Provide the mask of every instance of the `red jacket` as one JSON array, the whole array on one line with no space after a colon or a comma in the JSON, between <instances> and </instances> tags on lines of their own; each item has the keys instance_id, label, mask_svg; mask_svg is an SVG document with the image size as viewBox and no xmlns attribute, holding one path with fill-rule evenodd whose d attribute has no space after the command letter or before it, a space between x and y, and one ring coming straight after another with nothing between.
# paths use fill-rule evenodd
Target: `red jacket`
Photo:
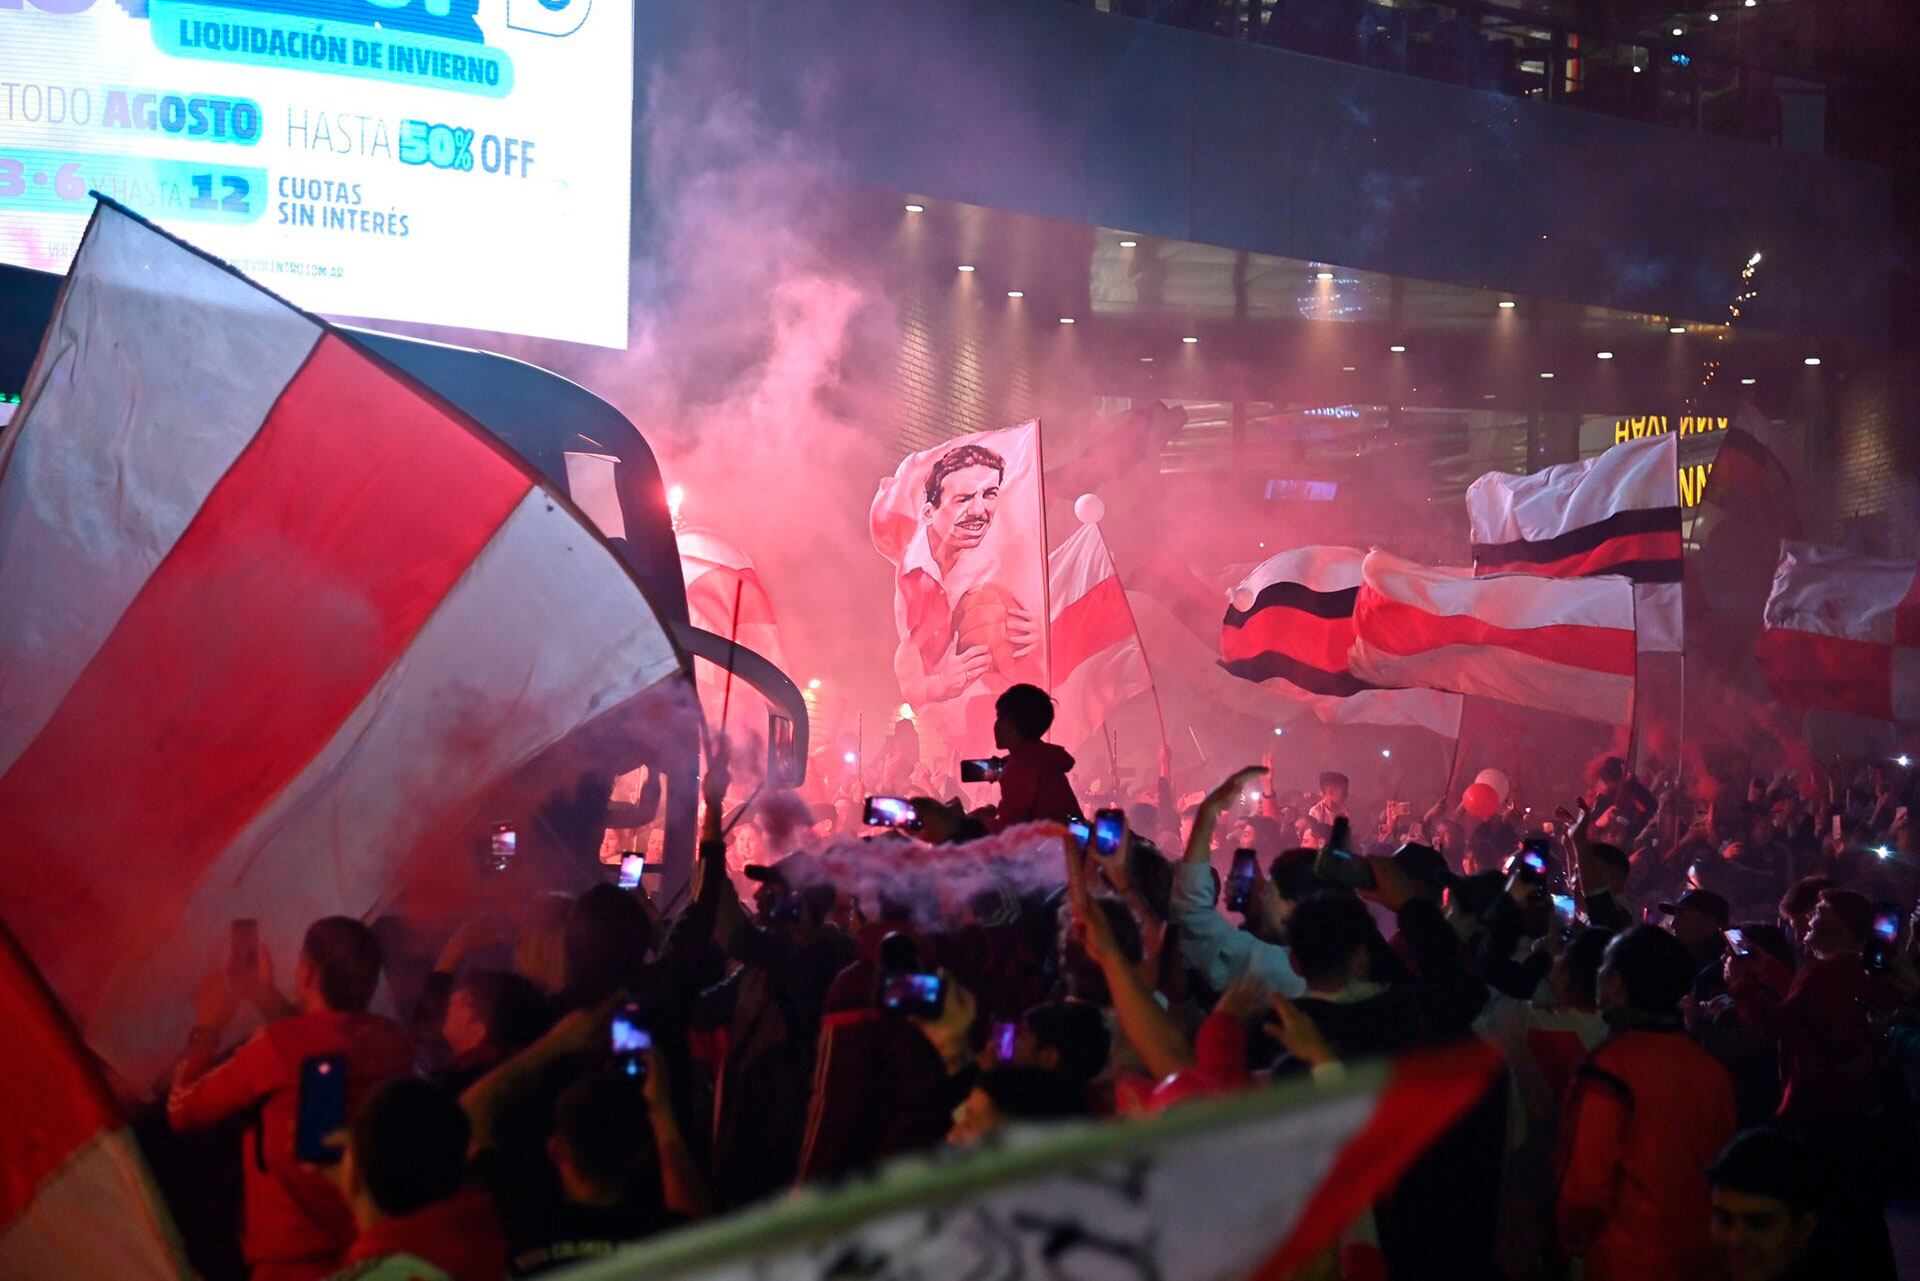
<instances>
[{"instance_id":1,"label":"red jacket","mask_svg":"<svg viewBox=\"0 0 1920 1281\"><path fill-rule=\"evenodd\" d=\"M451 1198L427 1206L410 1214L386 1218L369 1226L354 1240L345 1262L352 1264L398 1254L410 1255L436 1267L458 1281L499 1281L507 1272L507 1246L498 1215L490 1198L478 1189L467 1189Z\"/></svg>"},{"instance_id":2,"label":"red jacket","mask_svg":"<svg viewBox=\"0 0 1920 1281\"><path fill-rule=\"evenodd\" d=\"M1076 761L1066 750L1050 743L1035 742L1021 745L1008 753L999 781L1000 800L990 829L996 831L1021 823L1041 820L1064 821L1082 814L1067 776Z\"/></svg>"},{"instance_id":3,"label":"red jacket","mask_svg":"<svg viewBox=\"0 0 1920 1281\"><path fill-rule=\"evenodd\" d=\"M205 1128L257 1105L262 1106L260 1132L248 1135L243 1146L245 1216L242 1245L248 1264L301 1265L275 1273L287 1277L306 1269L317 1278L334 1270L354 1237L354 1226L345 1201L320 1171L299 1164L293 1152L301 1064L311 1056L344 1055L348 1061L349 1114L376 1084L411 1071L415 1049L404 1031L390 1020L370 1015L318 1011L268 1023L225 1061L195 1080L174 1089L168 1099L168 1119L178 1132Z\"/></svg>"},{"instance_id":4,"label":"red jacket","mask_svg":"<svg viewBox=\"0 0 1920 1281\"><path fill-rule=\"evenodd\" d=\"M1730 989L1740 1016L1755 1027L1778 1038L1780 1074L1783 1090L1778 1116L1784 1120L1864 1116L1878 1112L1883 1104L1875 1053L1876 1039L1860 1002L1884 1008L1892 1003L1883 981L1865 971L1858 953L1808 960L1798 971L1783 999L1755 976L1744 977Z\"/></svg>"},{"instance_id":5,"label":"red jacket","mask_svg":"<svg viewBox=\"0 0 1920 1281\"><path fill-rule=\"evenodd\" d=\"M1585 1281L1698 1281L1721 1276L1709 1235L1710 1197L1704 1170L1736 1132L1732 1082L1719 1062L1679 1031L1626 1030L1593 1051L1579 1070L1569 1101L1562 1136L1557 1220L1562 1245L1585 1260Z\"/></svg>"}]
</instances>

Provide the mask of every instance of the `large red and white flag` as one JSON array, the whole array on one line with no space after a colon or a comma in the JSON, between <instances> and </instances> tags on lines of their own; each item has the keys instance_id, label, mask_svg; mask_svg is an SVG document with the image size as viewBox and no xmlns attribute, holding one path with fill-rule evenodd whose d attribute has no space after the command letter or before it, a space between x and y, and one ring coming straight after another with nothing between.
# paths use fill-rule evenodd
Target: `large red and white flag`
<instances>
[{"instance_id":1,"label":"large red and white flag","mask_svg":"<svg viewBox=\"0 0 1920 1281\"><path fill-rule=\"evenodd\" d=\"M0 1276L15 1278L70 1278L76 1281L156 1281L193 1276L131 1134L94 1062L35 969L4 927L0 927L0 1060L0 1242Z\"/></svg>"},{"instance_id":2,"label":"large red and white flag","mask_svg":"<svg viewBox=\"0 0 1920 1281\"><path fill-rule=\"evenodd\" d=\"M1422 566L1376 550L1367 555L1354 613L1356 639L1348 660L1355 675L1381 685L1450 690L1611 724L1626 724L1632 717L1636 660L1632 583L1619 577L1556 579L1514 574L1475 578L1465 570Z\"/></svg>"},{"instance_id":3,"label":"large red and white flag","mask_svg":"<svg viewBox=\"0 0 1920 1281\"><path fill-rule=\"evenodd\" d=\"M1480 476L1466 492L1475 574L1522 573L1567 579L1604 574L1623 576L1635 584L1638 642L1645 651L1678 652L1684 648L1681 588L1684 569L1676 435L1671 433L1617 444L1596 457L1519 477L1498 471Z\"/></svg>"},{"instance_id":4,"label":"large red and white flag","mask_svg":"<svg viewBox=\"0 0 1920 1281\"><path fill-rule=\"evenodd\" d=\"M963 756L985 750L992 743L993 700L1015 682L1048 686L1048 582L1039 422L1031 421L1018 427L967 435L907 457L879 487L868 514L875 547L895 566L894 612L898 639L893 662L904 701Z\"/></svg>"},{"instance_id":5,"label":"large red and white flag","mask_svg":"<svg viewBox=\"0 0 1920 1281\"><path fill-rule=\"evenodd\" d=\"M1380 1066L1358 1066L1344 1086L1319 1088L1300 1080L1172 1109L1149 1120L1056 1126L935 1160L903 1158L858 1184L807 1192L636 1245L568 1273L576 1281L816 1281L824 1277L1049 1278L1112 1281L1285 1281L1317 1270L1409 1166L1490 1089L1499 1061L1492 1047L1471 1042ZM1340 1275L1385 1276L1376 1250L1368 1261Z\"/></svg>"},{"instance_id":6,"label":"large red and white flag","mask_svg":"<svg viewBox=\"0 0 1920 1281\"><path fill-rule=\"evenodd\" d=\"M620 706L682 670L677 648L631 574L561 497L467 417L337 332L109 202L99 207L75 258L0 462L0 912L98 1053L131 1082L146 1084L182 1043L189 1017L184 997L224 953L230 919L257 918L263 940L289 969L304 928L320 915L367 912L450 830L497 817L473 812L486 787L601 713Z\"/></svg>"},{"instance_id":7,"label":"large red and white flag","mask_svg":"<svg viewBox=\"0 0 1920 1281\"><path fill-rule=\"evenodd\" d=\"M1805 709L1837 711L1906 724L1920 724L1920 562L1864 556L1810 544L1785 542L1764 613L1764 625L1756 646L1756 658L1771 692L1784 704Z\"/></svg>"},{"instance_id":8,"label":"large red and white flag","mask_svg":"<svg viewBox=\"0 0 1920 1281\"><path fill-rule=\"evenodd\" d=\"M1120 704L1153 688L1152 676L1117 569L1096 523L1085 522L1050 557L1051 631L1056 719L1050 737L1071 751L1079 751Z\"/></svg>"},{"instance_id":9,"label":"large red and white flag","mask_svg":"<svg viewBox=\"0 0 1920 1281\"><path fill-rule=\"evenodd\" d=\"M1347 662L1355 640L1354 613L1366 552L1349 547L1311 546L1284 551L1258 566L1233 589L1220 633L1222 668L1309 709L1325 724L1417 725L1447 737L1458 737L1463 703L1459 695L1431 689L1383 688L1352 673Z\"/></svg>"}]
</instances>

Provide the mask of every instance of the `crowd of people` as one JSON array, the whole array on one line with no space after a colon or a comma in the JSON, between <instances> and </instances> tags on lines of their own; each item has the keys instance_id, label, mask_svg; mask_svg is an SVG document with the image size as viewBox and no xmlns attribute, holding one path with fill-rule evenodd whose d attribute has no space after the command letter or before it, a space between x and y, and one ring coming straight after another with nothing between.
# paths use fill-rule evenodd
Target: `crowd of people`
<instances>
[{"instance_id":1,"label":"crowd of people","mask_svg":"<svg viewBox=\"0 0 1920 1281\"><path fill-rule=\"evenodd\" d=\"M1017 685L999 700L997 801L971 810L933 794L851 837L834 810L751 838L758 859L729 869L726 746L710 753L697 868L683 903L610 884L534 899L520 920L461 922L425 973L404 973L389 934L342 916L312 924L283 994L264 949L207 977L164 1106L171 1131L236 1134L243 1266L263 1281L345 1276L480 1281L537 1274L816 1182L850 1178L900 1154L990 1141L1007 1128L1142 1115L1290 1077L1327 1083L1358 1062L1477 1038L1499 1049L1504 1072L1348 1231L1389 1278L1893 1278L1885 1208L1915 1174L1910 1076L1920 1072L1920 969L1913 946L1915 776L1902 762L1724 784L1638 777L1614 757L1541 812L1512 797L1490 815L1388 802L1377 822L1355 820L1340 773L1292 794L1266 765L1242 769L1184 808L1165 777L1131 804L1083 815L1043 692ZM314 1134L312 1103L331 1074L340 1125ZM1357 1255L1339 1249L1300 1275L1340 1276ZM265 1022L223 1054L241 1005Z\"/></svg>"}]
</instances>

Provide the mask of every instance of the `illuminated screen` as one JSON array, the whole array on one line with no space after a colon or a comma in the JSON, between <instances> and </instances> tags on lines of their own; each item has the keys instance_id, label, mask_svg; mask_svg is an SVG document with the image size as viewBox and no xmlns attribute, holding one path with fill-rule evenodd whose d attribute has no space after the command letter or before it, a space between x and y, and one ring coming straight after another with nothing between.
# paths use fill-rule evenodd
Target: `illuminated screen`
<instances>
[{"instance_id":1,"label":"illuminated screen","mask_svg":"<svg viewBox=\"0 0 1920 1281\"><path fill-rule=\"evenodd\" d=\"M626 346L633 18L632 0L0 0L0 259L37 269L64 271L100 190L316 313L455 325L618 347Z\"/></svg>"}]
</instances>

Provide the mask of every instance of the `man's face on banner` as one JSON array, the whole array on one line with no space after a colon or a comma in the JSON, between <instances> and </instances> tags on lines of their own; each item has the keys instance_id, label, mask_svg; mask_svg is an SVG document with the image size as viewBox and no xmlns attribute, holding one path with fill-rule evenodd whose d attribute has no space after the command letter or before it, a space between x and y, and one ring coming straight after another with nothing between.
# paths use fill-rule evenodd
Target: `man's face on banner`
<instances>
[{"instance_id":1,"label":"man's face on banner","mask_svg":"<svg viewBox=\"0 0 1920 1281\"><path fill-rule=\"evenodd\" d=\"M928 528L930 544L937 557L947 562L959 552L978 546L991 524L997 506L1002 477L998 469L985 465L963 467L946 476L942 482L939 504L924 507L923 516Z\"/></svg>"}]
</instances>

